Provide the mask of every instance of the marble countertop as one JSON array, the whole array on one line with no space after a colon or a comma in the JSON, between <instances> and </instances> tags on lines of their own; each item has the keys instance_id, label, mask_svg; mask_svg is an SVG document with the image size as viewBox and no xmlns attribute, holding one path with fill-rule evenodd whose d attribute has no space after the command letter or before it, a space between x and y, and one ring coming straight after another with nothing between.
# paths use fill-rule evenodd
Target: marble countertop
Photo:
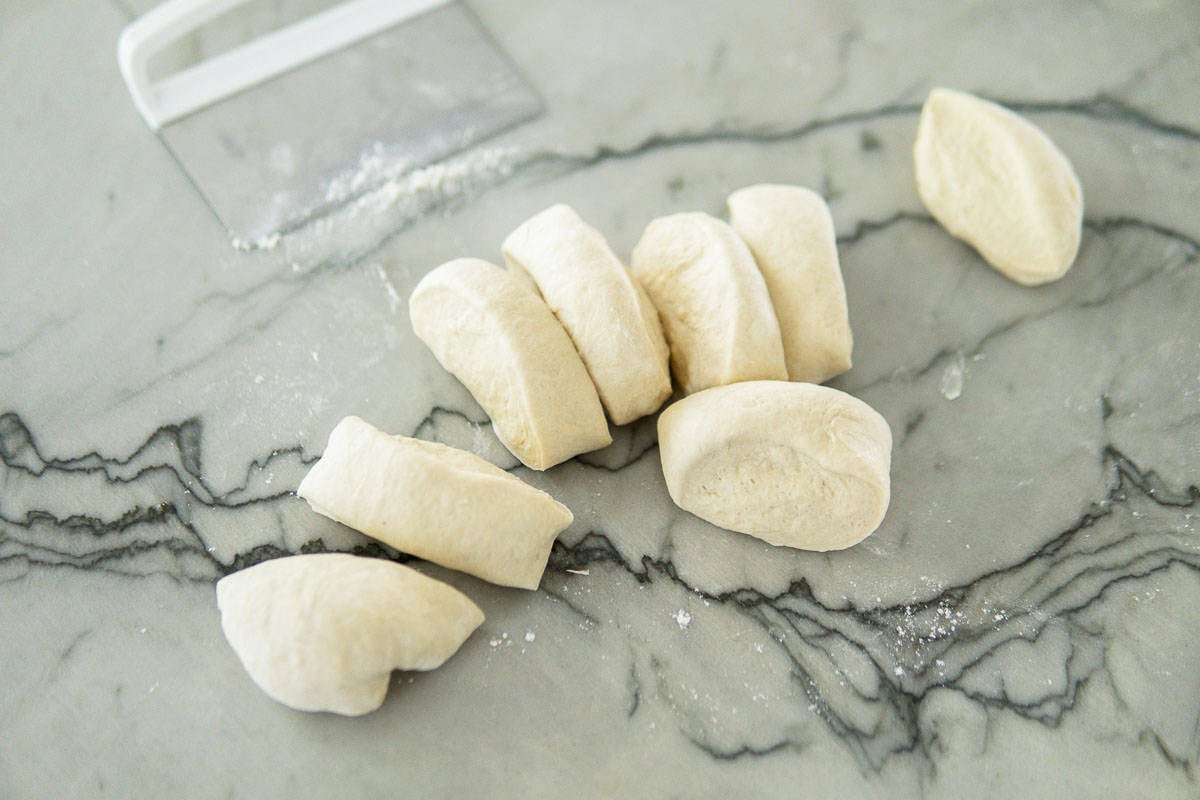
<instances>
[{"instance_id":1,"label":"marble countertop","mask_svg":"<svg viewBox=\"0 0 1200 800\"><path fill-rule=\"evenodd\" d=\"M15 0L0 7L0 520L0 797L35 797L1197 797L1200 780L1200 7L1189 3L670 3L606 4L517 0L470 5L546 103L542 116L258 249L237 250L166 150L137 117L115 67L116 35L149 0ZM417 279L440 262L465 254L497 260L503 235L551 202L570 202L626 257L650 218L685 209L721 214L729 190L760 181L800 183L823 193L836 219L855 341L855 368L833 383L878 408L895 431L892 505L881 529L857 548L833 554L798 553L718 530L673 507L664 490L652 419L614 431L614 445L541 474L522 469L497 443L480 409L410 332L405 301ZM224 573L290 551L329 549L385 554L363 537L313 514L292 492L337 420L353 413L385 429L469 448L552 493L575 512L537 592L510 591L419 563L477 600L488 620L442 670L397 676L381 710L359 720L294 712L271 701L250 682L221 633L212 584ZM1063 281L1033 290L1010 283L930 221L912 185L911 150L920 103L932 85L956 86L1008 104L1048 131L1073 161L1085 191L1086 222L1079 260Z\"/></svg>"}]
</instances>

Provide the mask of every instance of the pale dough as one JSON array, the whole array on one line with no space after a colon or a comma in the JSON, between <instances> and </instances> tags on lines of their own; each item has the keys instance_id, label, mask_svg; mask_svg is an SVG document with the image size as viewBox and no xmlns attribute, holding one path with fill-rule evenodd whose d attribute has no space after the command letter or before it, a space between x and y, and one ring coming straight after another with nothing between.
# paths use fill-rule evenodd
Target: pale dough
<instances>
[{"instance_id":1,"label":"pale dough","mask_svg":"<svg viewBox=\"0 0 1200 800\"><path fill-rule=\"evenodd\" d=\"M713 388L690 396L668 407L659 417L658 430L661 461L668 491L678 506L718 526L757 537L772 544L817 551L844 549L862 540L879 526L889 504L892 436L887 422L864 402L833 388L806 383L754 381Z\"/></svg>"},{"instance_id":2,"label":"pale dough","mask_svg":"<svg viewBox=\"0 0 1200 800\"><path fill-rule=\"evenodd\" d=\"M644 290L610 249L603 235L581 219L571 207L559 203L530 218L507 237L501 247L509 270L529 276L574 343L594 383L610 419L619 426L657 411L671 393L667 346L657 314Z\"/></svg>"},{"instance_id":3,"label":"pale dough","mask_svg":"<svg viewBox=\"0 0 1200 800\"><path fill-rule=\"evenodd\" d=\"M342 420L331 432L326 450L301 483L296 493L308 501L313 510L415 556L503 585L536 590L556 536L573 521L569 509L546 494L471 453L430 442L386 434L353 415Z\"/></svg>"},{"instance_id":4,"label":"pale dough","mask_svg":"<svg viewBox=\"0 0 1200 800\"><path fill-rule=\"evenodd\" d=\"M718 385L758 379L787 379L780 328L763 278L748 247L728 224L703 213L682 213L656 219L649 224L633 252L632 268L659 312L670 349L670 366L680 389L685 395Z\"/></svg>"},{"instance_id":5,"label":"pale dough","mask_svg":"<svg viewBox=\"0 0 1200 800\"><path fill-rule=\"evenodd\" d=\"M252 680L272 699L301 711L329 711L354 717L375 710L384 700L392 670L431 670L443 664L485 619L479 608L458 590L395 562L342 554L313 554L287 557L264 562L222 578L215 587L223 632Z\"/></svg>"},{"instance_id":6,"label":"pale dough","mask_svg":"<svg viewBox=\"0 0 1200 800\"><path fill-rule=\"evenodd\" d=\"M502 269L481 259L461 258L439 266L421 280L409 300L412 327L444 367L465 385L492 421L498 439L527 466L542 471L576 455L610 445L611 437L597 391L566 331L536 292Z\"/></svg>"},{"instance_id":7,"label":"pale dough","mask_svg":"<svg viewBox=\"0 0 1200 800\"><path fill-rule=\"evenodd\" d=\"M932 90L922 109L914 151L917 188L925 207L948 232L972 245L991 266L1018 283L1036 286L1062 277L1075 260L1081 239L1083 212L1082 189L1068 159L1040 129L1010 110L963 92L939 88Z\"/></svg>"},{"instance_id":8,"label":"pale dough","mask_svg":"<svg viewBox=\"0 0 1200 800\"><path fill-rule=\"evenodd\" d=\"M834 224L827 205L821 196L803 187L765 184L738 189L728 197L731 225L748 245L763 276L780 328L789 379L820 384L850 369L853 342L842 274L839 265Z\"/></svg>"}]
</instances>

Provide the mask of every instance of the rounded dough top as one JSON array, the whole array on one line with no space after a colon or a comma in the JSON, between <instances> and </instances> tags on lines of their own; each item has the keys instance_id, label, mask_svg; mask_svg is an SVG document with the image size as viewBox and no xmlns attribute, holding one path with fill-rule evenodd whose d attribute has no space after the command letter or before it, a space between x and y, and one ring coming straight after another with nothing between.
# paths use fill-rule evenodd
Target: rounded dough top
<instances>
[{"instance_id":1,"label":"rounded dough top","mask_svg":"<svg viewBox=\"0 0 1200 800\"><path fill-rule=\"evenodd\" d=\"M1081 239L1083 211L1082 189L1069 161L1047 135L1020 115L993 103L956 90L937 88L931 91L922 110L913 154L918 192L929 211L950 233L974 246L988 263L1013 280L1026 285L1042 284L1062 277L1074 261Z\"/></svg>"}]
</instances>

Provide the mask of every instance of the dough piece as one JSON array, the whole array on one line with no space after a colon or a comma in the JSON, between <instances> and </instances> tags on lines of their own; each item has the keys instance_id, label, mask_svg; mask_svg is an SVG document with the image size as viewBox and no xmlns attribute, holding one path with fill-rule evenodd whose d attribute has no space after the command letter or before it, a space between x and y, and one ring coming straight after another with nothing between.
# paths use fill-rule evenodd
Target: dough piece
<instances>
[{"instance_id":1,"label":"dough piece","mask_svg":"<svg viewBox=\"0 0 1200 800\"><path fill-rule=\"evenodd\" d=\"M1018 283L1031 286L1056 280L1064 275L1076 257L1082 233L1083 204L1081 186L1067 158L1042 131L1022 117L998 105L959 91L937 88L930 93L922 109L914 151L917 188L925 207L948 232L972 245L991 266Z\"/></svg>"},{"instance_id":2,"label":"dough piece","mask_svg":"<svg viewBox=\"0 0 1200 800\"><path fill-rule=\"evenodd\" d=\"M510 271L529 276L573 341L595 385L603 405L613 423L621 426L658 410L671 393L668 351L657 313L643 289L613 253L601 233L583 221L571 207L559 203L530 218L507 237L501 248Z\"/></svg>"},{"instance_id":3,"label":"dough piece","mask_svg":"<svg viewBox=\"0 0 1200 800\"><path fill-rule=\"evenodd\" d=\"M497 584L536 590L556 536L574 520L569 509L548 495L469 452L406 437L387 435L357 417L346 417L333 429L324 453L302 481L296 493L308 501L313 510L406 552Z\"/></svg>"},{"instance_id":4,"label":"dough piece","mask_svg":"<svg viewBox=\"0 0 1200 800\"><path fill-rule=\"evenodd\" d=\"M780 327L788 376L793 381L822 383L851 368L852 340L843 278L839 265L834 224L826 203L818 194L799 186L757 185L737 190L727 198L732 227L747 243L764 278Z\"/></svg>"},{"instance_id":5,"label":"dough piece","mask_svg":"<svg viewBox=\"0 0 1200 800\"><path fill-rule=\"evenodd\" d=\"M604 447L612 442L597 391L567 334L538 294L501 268L480 259L462 258L441 265L420 280L409 301L410 318L416 335L432 350L438 361L464 384L491 419L498 439L526 466L541 471L579 454Z\"/></svg>"},{"instance_id":6,"label":"dough piece","mask_svg":"<svg viewBox=\"0 0 1200 800\"><path fill-rule=\"evenodd\" d=\"M658 418L660 453L668 491L677 505L718 526L757 537L772 544L819 551L843 549L861 541L880 525L890 500L891 431L886 421L865 403L836 389L807 383L755 381L708 389L669 406Z\"/></svg>"},{"instance_id":7,"label":"dough piece","mask_svg":"<svg viewBox=\"0 0 1200 800\"><path fill-rule=\"evenodd\" d=\"M631 267L659 311L670 352L671 369L682 392L688 394L715 386L756 379L786 380L787 375L779 326L763 279L747 246L728 224L702 213L682 213L656 219L649 224L633 252Z\"/></svg>"},{"instance_id":8,"label":"dough piece","mask_svg":"<svg viewBox=\"0 0 1200 800\"><path fill-rule=\"evenodd\" d=\"M348 716L364 715L382 705L392 670L432 670L446 661L485 619L479 608L459 591L403 565L378 559L329 553L292 556L263 562L220 579L215 590L224 634L253 681L271 698L297 710L329 711Z\"/></svg>"}]
</instances>

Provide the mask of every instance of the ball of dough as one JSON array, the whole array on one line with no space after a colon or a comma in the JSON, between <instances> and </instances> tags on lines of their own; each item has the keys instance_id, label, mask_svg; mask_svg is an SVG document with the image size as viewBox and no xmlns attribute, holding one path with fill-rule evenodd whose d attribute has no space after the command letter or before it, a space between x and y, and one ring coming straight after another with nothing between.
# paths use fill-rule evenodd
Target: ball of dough
<instances>
[{"instance_id":1,"label":"ball of dough","mask_svg":"<svg viewBox=\"0 0 1200 800\"><path fill-rule=\"evenodd\" d=\"M670 405L659 417L658 429L661 459L668 491L678 506L720 527L752 535L773 544L818 551L839 550L857 543L873 532L883 520L890 498L891 431L885 419L862 401L832 388L813 384L772 381L754 381L707 389Z\"/></svg>"},{"instance_id":2,"label":"ball of dough","mask_svg":"<svg viewBox=\"0 0 1200 800\"><path fill-rule=\"evenodd\" d=\"M445 368L459 379L489 416L498 439L527 466L542 471L576 455L606 446L612 441L597 391L568 335L537 292L501 268L480 259L461 258L439 266L420 281L409 299L410 319L415 332Z\"/></svg>"},{"instance_id":3,"label":"ball of dough","mask_svg":"<svg viewBox=\"0 0 1200 800\"><path fill-rule=\"evenodd\" d=\"M555 537L573 521L569 509L546 494L471 453L430 442L385 433L353 415L342 420L331 433L325 451L298 487L297 494L308 501L313 510L413 555L500 585L537 589Z\"/></svg>"},{"instance_id":4,"label":"ball of dough","mask_svg":"<svg viewBox=\"0 0 1200 800\"><path fill-rule=\"evenodd\" d=\"M671 393L668 351L657 312L641 286L611 250L602 234L582 220L570 206L557 204L530 218L506 238L501 249L510 270L529 276L574 343L592 379L610 419L620 426L657 411Z\"/></svg>"},{"instance_id":5,"label":"ball of dough","mask_svg":"<svg viewBox=\"0 0 1200 800\"><path fill-rule=\"evenodd\" d=\"M1081 186L1068 159L1042 131L1014 112L963 92L940 88L931 91L921 112L914 152L917 189L926 208L948 232L972 245L990 265L1019 284L1033 286L1060 279L1076 258L1082 234L1083 204Z\"/></svg>"},{"instance_id":6,"label":"ball of dough","mask_svg":"<svg viewBox=\"0 0 1200 800\"><path fill-rule=\"evenodd\" d=\"M765 280L780 328L789 379L820 384L850 369L853 343L843 279L839 264L834 224L828 206L819 194L798 186L763 184L734 191L727 200L732 227L748 245Z\"/></svg>"},{"instance_id":7,"label":"ball of dough","mask_svg":"<svg viewBox=\"0 0 1200 800\"><path fill-rule=\"evenodd\" d=\"M656 219L648 225L632 254L632 268L659 312L670 351L671 368L677 385L684 394L734 382L761 379L788 379L779 325L763 278L747 246L728 224L702 213L682 213Z\"/></svg>"},{"instance_id":8,"label":"ball of dough","mask_svg":"<svg viewBox=\"0 0 1200 800\"><path fill-rule=\"evenodd\" d=\"M456 589L394 562L342 554L308 554L266 561L222 578L215 587L223 632L253 681L274 700L302 711L328 711L350 716L365 714L382 705L392 670L431 670L443 664L485 619L479 608Z\"/></svg>"}]
</instances>

